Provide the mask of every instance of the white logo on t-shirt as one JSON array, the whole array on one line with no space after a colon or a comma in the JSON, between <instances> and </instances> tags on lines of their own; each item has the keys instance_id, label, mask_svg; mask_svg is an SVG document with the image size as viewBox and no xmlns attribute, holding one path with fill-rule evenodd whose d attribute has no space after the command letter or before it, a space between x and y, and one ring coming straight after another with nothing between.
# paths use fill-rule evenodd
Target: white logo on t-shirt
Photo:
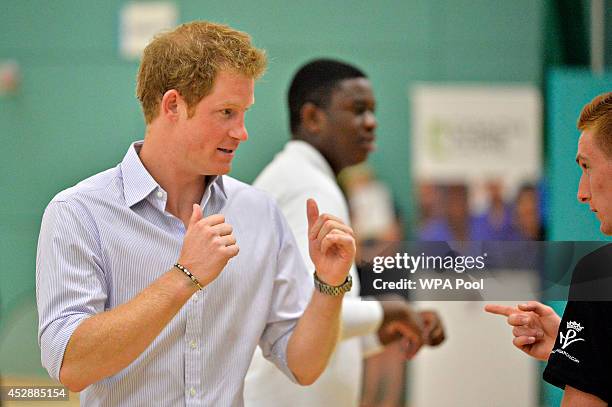
<instances>
[{"instance_id":1,"label":"white logo on t-shirt","mask_svg":"<svg viewBox=\"0 0 612 407\"><path fill-rule=\"evenodd\" d=\"M561 331L559 335L560 337L560 341L561 349L565 349L571 344L578 341L586 341L582 338L577 338L578 333L584 329L580 324L580 323L572 321L568 321L566 326L567 330L566 335Z\"/></svg>"}]
</instances>

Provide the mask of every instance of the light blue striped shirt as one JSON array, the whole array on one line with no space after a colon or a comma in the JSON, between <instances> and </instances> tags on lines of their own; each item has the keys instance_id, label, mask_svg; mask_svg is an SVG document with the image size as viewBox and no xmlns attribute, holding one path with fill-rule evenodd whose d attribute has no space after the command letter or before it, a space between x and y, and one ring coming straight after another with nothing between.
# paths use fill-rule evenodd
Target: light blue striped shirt
<instances>
[{"instance_id":1,"label":"light blue striped shirt","mask_svg":"<svg viewBox=\"0 0 612 407\"><path fill-rule=\"evenodd\" d=\"M282 215L270 198L262 192L227 176L219 176L208 184L201 203L205 216L221 212L232 227L241 252L231 260L216 280L192 297L145 351L122 372L91 385L80 394L83 406L242 406L243 381L255 348L259 344L264 354L292 379L286 360L286 349L289 337L311 294L312 285L294 238ZM142 165L137 153L141 145L133 143L119 166L93 176L58 194L44 211L38 246L36 280L42 362L53 378L58 379L65 348L72 333L84 319L127 302L172 267L178 257L185 232L183 223L165 210L167 195Z\"/></svg>"}]
</instances>

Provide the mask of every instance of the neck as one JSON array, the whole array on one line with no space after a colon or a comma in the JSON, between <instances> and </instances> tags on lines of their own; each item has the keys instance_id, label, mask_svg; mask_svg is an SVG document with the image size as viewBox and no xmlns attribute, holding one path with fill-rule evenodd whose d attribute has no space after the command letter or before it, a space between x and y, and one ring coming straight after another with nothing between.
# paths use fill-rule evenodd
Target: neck
<instances>
[{"instance_id":1,"label":"neck","mask_svg":"<svg viewBox=\"0 0 612 407\"><path fill-rule=\"evenodd\" d=\"M333 160L333 154L328 153L326 146L327 146L326 142L316 135L308 135L297 133L293 135L293 140L300 140L305 142L309 144L315 148L325 159L333 170L335 176L337 176L346 165L344 165L338 160Z\"/></svg>"},{"instance_id":2,"label":"neck","mask_svg":"<svg viewBox=\"0 0 612 407\"><path fill-rule=\"evenodd\" d=\"M180 161L173 158L175 156L171 147L164 145L158 141L164 138L156 137L147 131L144 143L139 154L140 160L149 173L155 180L167 193L166 211L180 219L187 225L191 216L193 204L201 202L207 183L210 180L204 175L195 174L180 166Z\"/></svg>"}]
</instances>

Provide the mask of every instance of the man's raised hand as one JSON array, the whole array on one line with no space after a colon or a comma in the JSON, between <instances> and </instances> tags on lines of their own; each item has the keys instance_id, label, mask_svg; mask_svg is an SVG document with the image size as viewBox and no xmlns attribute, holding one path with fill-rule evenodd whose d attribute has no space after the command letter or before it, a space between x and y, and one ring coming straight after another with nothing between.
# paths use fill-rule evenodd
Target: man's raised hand
<instances>
[{"instance_id":1,"label":"man's raised hand","mask_svg":"<svg viewBox=\"0 0 612 407\"><path fill-rule=\"evenodd\" d=\"M326 214L319 215L319 211L316 202L312 199L308 199L307 204L308 229L309 247L309 253L315 267L318 278L325 283L332 286L340 286L346 279L349 271L354 259L356 249L354 235L352 229L346 225L338 218L332 215Z\"/></svg>"},{"instance_id":2,"label":"man's raised hand","mask_svg":"<svg viewBox=\"0 0 612 407\"><path fill-rule=\"evenodd\" d=\"M202 286L209 284L219 275L230 259L238 254L239 250L233 232L232 226L225 222L225 217L219 213L203 218L200 205L194 204L192 213L185 236L178 262L189 270L198 280Z\"/></svg>"}]
</instances>

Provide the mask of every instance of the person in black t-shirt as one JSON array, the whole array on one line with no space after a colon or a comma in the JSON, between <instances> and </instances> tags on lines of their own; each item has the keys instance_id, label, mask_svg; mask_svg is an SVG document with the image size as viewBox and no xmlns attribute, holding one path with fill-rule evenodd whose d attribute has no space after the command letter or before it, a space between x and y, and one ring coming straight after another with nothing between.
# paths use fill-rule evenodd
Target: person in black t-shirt
<instances>
[{"instance_id":1,"label":"person in black t-shirt","mask_svg":"<svg viewBox=\"0 0 612 407\"><path fill-rule=\"evenodd\" d=\"M612 313L612 304L609 300L612 296L612 275L611 271L612 259L612 243L587 255L576 265L572 278L568 303L559 327L557 339L548 358L548 363L544 373L544 379L551 384L563 388L571 387L583 393L593 395L607 403L612 399L612 334L612 325L606 323ZM592 404L583 403L579 405L603 405L594 400Z\"/></svg>"},{"instance_id":2,"label":"person in black t-shirt","mask_svg":"<svg viewBox=\"0 0 612 407\"><path fill-rule=\"evenodd\" d=\"M548 361L544 374L544 379L554 385L565 389L561 406L599 407L608 405L612 400L612 325L606 323L612 314L612 297L612 245L607 245L584 257L577 265L574 271L568 302L562 319L551 308L535 301L513 307L489 304L484 309L489 312L506 316L509 325L513 326L513 345L536 359ZM579 141L576 161L582 170L577 197L580 202L588 205L600 221L600 231L606 235L612 235L612 91L598 96L583 108L578 121L578 129L582 131Z\"/></svg>"}]
</instances>

